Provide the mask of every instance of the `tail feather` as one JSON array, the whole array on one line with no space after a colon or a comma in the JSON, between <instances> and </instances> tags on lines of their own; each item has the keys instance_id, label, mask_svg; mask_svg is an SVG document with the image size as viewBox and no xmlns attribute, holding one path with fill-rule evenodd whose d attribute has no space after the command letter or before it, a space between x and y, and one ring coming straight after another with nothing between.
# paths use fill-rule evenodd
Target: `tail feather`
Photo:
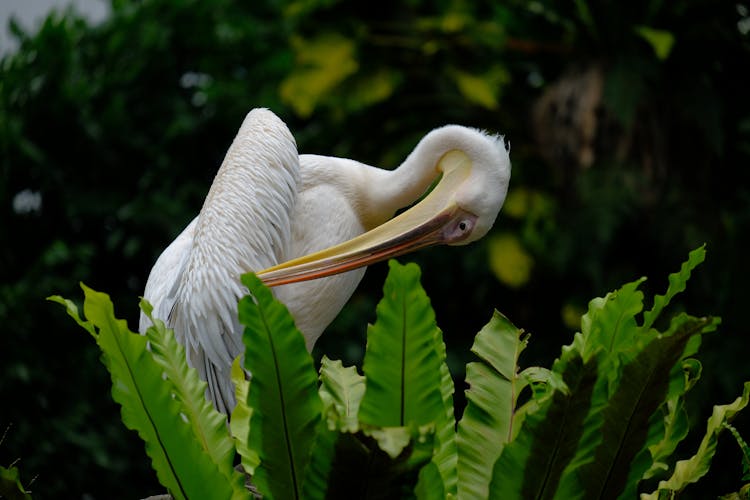
<instances>
[{"instance_id":1,"label":"tail feather","mask_svg":"<svg viewBox=\"0 0 750 500\"><path fill-rule=\"evenodd\" d=\"M234 389L229 373L221 369L210 361L207 356L203 356L204 360L203 368L204 366L206 380L208 384L206 396L214 405L218 411L227 415L233 410L236 403Z\"/></svg>"}]
</instances>

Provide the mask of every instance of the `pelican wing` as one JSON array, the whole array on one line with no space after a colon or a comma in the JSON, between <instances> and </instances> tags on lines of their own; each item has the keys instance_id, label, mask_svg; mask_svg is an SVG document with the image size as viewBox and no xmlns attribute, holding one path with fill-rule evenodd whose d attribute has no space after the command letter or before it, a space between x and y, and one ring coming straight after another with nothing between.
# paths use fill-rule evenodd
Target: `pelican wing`
<instances>
[{"instance_id":1,"label":"pelican wing","mask_svg":"<svg viewBox=\"0 0 750 500\"><path fill-rule=\"evenodd\" d=\"M284 123L269 110L255 109L247 115L215 178L199 215L165 251L154 266L147 284L145 297L154 304L155 315L175 331L176 338L185 346L189 362L208 383L208 393L219 411L228 412L234 405L234 392L230 379L231 362L242 352L242 330L237 318L237 302L246 292L240 281L241 274L266 268L286 259L291 232L291 219L299 178L299 162L294 138ZM149 321L141 318L141 332Z\"/></svg>"},{"instance_id":2,"label":"pelican wing","mask_svg":"<svg viewBox=\"0 0 750 500\"><path fill-rule=\"evenodd\" d=\"M179 283L179 278L186 263L193 243L193 234L197 221L196 217L161 254L151 270L143 296L152 304L154 317L166 320L175 302L177 287ZM153 322L141 311L139 326L139 332L144 333Z\"/></svg>"}]
</instances>

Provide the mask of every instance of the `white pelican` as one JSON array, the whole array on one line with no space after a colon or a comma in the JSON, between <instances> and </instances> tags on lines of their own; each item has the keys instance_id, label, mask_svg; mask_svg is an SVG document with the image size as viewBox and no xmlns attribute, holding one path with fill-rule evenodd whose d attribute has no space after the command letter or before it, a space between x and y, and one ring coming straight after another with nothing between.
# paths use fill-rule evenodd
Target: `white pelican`
<instances>
[{"instance_id":1,"label":"white pelican","mask_svg":"<svg viewBox=\"0 0 750 500\"><path fill-rule=\"evenodd\" d=\"M232 360L244 350L236 310L237 302L245 293L239 275L254 270L268 286L276 286L277 297L287 305L310 350L326 326L332 321L356 288L368 264L434 244L463 245L481 238L493 224L505 198L510 176L509 156L502 138L454 124L433 130L423 138L399 168L389 171L346 159L313 155L298 155L294 138L284 123L269 110L257 108L248 113L213 182L200 213L162 253L150 273L144 295L154 306L154 316L165 321L186 349L189 362L209 384L208 393L219 411L227 413L234 407L234 392L229 375ZM437 185L421 202L391 220L396 211L415 202L439 178ZM142 313L139 331L144 332L151 322Z\"/></svg>"}]
</instances>

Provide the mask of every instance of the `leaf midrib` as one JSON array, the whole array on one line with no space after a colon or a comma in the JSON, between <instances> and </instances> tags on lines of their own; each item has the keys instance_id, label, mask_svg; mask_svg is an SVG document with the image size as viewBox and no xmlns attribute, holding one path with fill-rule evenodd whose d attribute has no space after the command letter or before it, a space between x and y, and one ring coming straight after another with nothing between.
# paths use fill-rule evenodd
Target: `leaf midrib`
<instances>
[{"instance_id":1,"label":"leaf midrib","mask_svg":"<svg viewBox=\"0 0 750 500\"><path fill-rule=\"evenodd\" d=\"M110 321L108 326L117 346L120 355L123 360L132 385L135 389L138 400L154 432L160 448L163 453L170 470L178 486L183 498L189 498L180 479L176 471L172 460L169 455L167 447L165 446L158 428L154 420L149 411L139 386L135 381L135 377L130 365L127 361L127 357L124 349L120 341L118 333L119 329L116 324L114 329Z\"/></svg>"},{"instance_id":2,"label":"leaf midrib","mask_svg":"<svg viewBox=\"0 0 750 500\"><path fill-rule=\"evenodd\" d=\"M284 395L282 380L279 368L279 361L276 349L271 332L269 323L266 317L265 311L258 302L257 306L263 326L271 348L274 365L274 371L279 391L280 408L282 416L283 429L286 449L289 459L294 495L295 500L300 498L297 482L297 474L291 442Z\"/></svg>"}]
</instances>

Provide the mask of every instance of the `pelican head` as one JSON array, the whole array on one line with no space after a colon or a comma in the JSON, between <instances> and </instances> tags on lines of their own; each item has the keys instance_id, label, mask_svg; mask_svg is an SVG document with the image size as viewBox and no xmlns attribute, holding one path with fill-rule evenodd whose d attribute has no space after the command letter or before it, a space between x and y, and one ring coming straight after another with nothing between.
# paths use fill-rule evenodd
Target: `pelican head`
<instances>
[{"instance_id":1,"label":"pelican head","mask_svg":"<svg viewBox=\"0 0 750 500\"><path fill-rule=\"evenodd\" d=\"M262 271L257 274L269 287L323 277L347 271L430 246L441 244L464 245L482 238L492 227L504 202L510 178L510 162L507 148L502 138L475 129L454 125L449 125L434 130L425 136L403 164L411 163L416 168L434 170L437 183L431 191L412 207L390 220L355 238L315 253L291 260Z\"/></svg>"}]
</instances>

